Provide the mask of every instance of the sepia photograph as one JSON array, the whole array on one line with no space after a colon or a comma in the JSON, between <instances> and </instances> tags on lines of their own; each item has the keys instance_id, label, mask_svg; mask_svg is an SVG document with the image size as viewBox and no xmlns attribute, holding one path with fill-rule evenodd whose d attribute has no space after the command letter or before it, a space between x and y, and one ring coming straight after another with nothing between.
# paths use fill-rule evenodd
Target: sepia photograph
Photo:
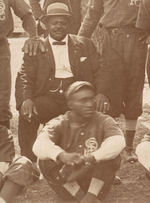
<instances>
[{"instance_id":1,"label":"sepia photograph","mask_svg":"<svg viewBox=\"0 0 150 203\"><path fill-rule=\"evenodd\" d=\"M139 203L150 203L150 198L150 0L0 0L0 203Z\"/></svg>"}]
</instances>

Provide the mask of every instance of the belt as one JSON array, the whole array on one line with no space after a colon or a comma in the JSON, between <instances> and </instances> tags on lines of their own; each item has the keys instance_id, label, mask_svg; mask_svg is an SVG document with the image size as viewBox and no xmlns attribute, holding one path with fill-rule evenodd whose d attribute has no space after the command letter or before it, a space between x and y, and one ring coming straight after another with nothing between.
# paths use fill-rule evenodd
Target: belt
<instances>
[{"instance_id":1,"label":"belt","mask_svg":"<svg viewBox=\"0 0 150 203\"><path fill-rule=\"evenodd\" d=\"M52 78L54 79L50 78L49 81L49 87L48 92L51 93L55 93L64 94L64 93L71 83L72 84L74 81L74 77L69 77L71 78Z\"/></svg>"},{"instance_id":2,"label":"belt","mask_svg":"<svg viewBox=\"0 0 150 203\"><path fill-rule=\"evenodd\" d=\"M106 28L108 27L102 27L105 29L111 34L116 35L114 34L123 33L127 33L125 34L129 33L127 34L135 33L139 34L140 33L144 33L144 31L138 28L130 26L124 26L122 27L112 27Z\"/></svg>"}]
</instances>

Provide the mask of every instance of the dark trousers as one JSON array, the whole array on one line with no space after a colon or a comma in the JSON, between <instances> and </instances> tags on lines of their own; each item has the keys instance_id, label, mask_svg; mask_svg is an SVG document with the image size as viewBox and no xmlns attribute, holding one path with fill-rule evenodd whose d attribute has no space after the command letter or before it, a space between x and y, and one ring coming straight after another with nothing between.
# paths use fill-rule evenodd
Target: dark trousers
<instances>
[{"instance_id":1,"label":"dark trousers","mask_svg":"<svg viewBox=\"0 0 150 203\"><path fill-rule=\"evenodd\" d=\"M85 193L87 192L92 178L95 178L103 181L104 183L104 185L98 197L100 199L104 199L108 193L113 183L116 171L119 169L120 165L120 160L121 162L120 156L116 158L115 159L98 163L94 166L85 174L80 177L77 181L80 186L80 187ZM48 182L49 184L52 188L59 196L65 200L69 200L73 199L73 198L69 192L63 187L62 188L61 184L53 183L51 178L58 174L55 174L56 170L53 170L52 167L53 162L50 161L52 160L40 160L39 162L39 166L42 173L45 178ZM53 175L51 173L52 171Z\"/></svg>"},{"instance_id":2,"label":"dark trousers","mask_svg":"<svg viewBox=\"0 0 150 203\"><path fill-rule=\"evenodd\" d=\"M11 118L11 114L9 105L10 101L11 87L11 79L10 62L10 51L8 42L6 38L2 38L1 40L0 38L0 122L3 122L7 121Z\"/></svg>"},{"instance_id":3,"label":"dark trousers","mask_svg":"<svg viewBox=\"0 0 150 203\"><path fill-rule=\"evenodd\" d=\"M128 28L124 28L108 29L102 28L102 36L101 47L102 55L111 71L111 88L109 94L110 99L111 103L111 110L109 113L114 117L115 117L122 113L125 114L126 119L132 120L136 120L142 112L142 101L145 71L146 45L142 43L139 39L143 34L143 32L137 29L133 28Z\"/></svg>"},{"instance_id":4,"label":"dark trousers","mask_svg":"<svg viewBox=\"0 0 150 203\"><path fill-rule=\"evenodd\" d=\"M43 124L54 118L61 114L64 114L67 110L67 108L64 96L58 93L51 93L46 95L37 97L34 100L35 105L37 109L38 114L37 116L35 115L32 117L31 122L26 121L21 114L20 112L19 117L18 133L19 143L21 150L21 155L24 156L28 157L30 160L35 161L36 161L36 158L32 151L32 147L36 139L37 135L37 131L39 127L40 124Z\"/></svg>"},{"instance_id":5,"label":"dark trousers","mask_svg":"<svg viewBox=\"0 0 150 203\"><path fill-rule=\"evenodd\" d=\"M12 135L10 131L9 129L8 131L8 128L2 125L0 125L0 162L12 162L13 159L15 155L15 151L13 139Z\"/></svg>"}]
</instances>

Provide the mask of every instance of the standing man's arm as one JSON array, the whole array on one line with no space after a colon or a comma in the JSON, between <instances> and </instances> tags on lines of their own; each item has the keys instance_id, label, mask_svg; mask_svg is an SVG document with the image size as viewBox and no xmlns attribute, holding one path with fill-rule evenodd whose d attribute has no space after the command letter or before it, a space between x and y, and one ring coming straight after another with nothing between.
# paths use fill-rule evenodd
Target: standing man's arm
<instances>
[{"instance_id":1,"label":"standing man's arm","mask_svg":"<svg viewBox=\"0 0 150 203\"><path fill-rule=\"evenodd\" d=\"M101 16L102 16L103 12L103 1L101 0L89 0L87 13L86 14L84 18L83 23L82 23L78 34L81 36L90 37L91 37L91 36L99 21Z\"/></svg>"},{"instance_id":2,"label":"standing man's arm","mask_svg":"<svg viewBox=\"0 0 150 203\"><path fill-rule=\"evenodd\" d=\"M30 38L36 37L37 35L36 28L36 24L34 18L32 14L32 12L28 4L23 0L12 0L10 1L11 3L11 7L13 8L14 12L22 21L22 25L24 29L29 35Z\"/></svg>"},{"instance_id":3,"label":"standing man's arm","mask_svg":"<svg viewBox=\"0 0 150 203\"><path fill-rule=\"evenodd\" d=\"M36 24L30 8L28 4L23 0L10 0L10 4L14 11L17 16L22 20L22 24L25 31L29 34L29 38L25 43L23 50L25 53L29 53L29 55L36 55L36 54L38 47L39 47L42 52L45 52L45 48L43 43L42 41L37 39L37 33Z\"/></svg>"},{"instance_id":4,"label":"standing man's arm","mask_svg":"<svg viewBox=\"0 0 150 203\"><path fill-rule=\"evenodd\" d=\"M34 16L37 21L42 15L42 11L40 3L41 0L29 0L32 10Z\"/></svg>"},{"instance_id":5,"label":"standing man's arm","mask_svg":"<svg viewBox=\"0 0 150 203\"><path fill-rule=\"evenodd\" d=\"M146 31L150 31L150 1L148 0L141 0L141 4L140 4L138 16L136 26L137 27Z\"/></svg>"}]
</instances>

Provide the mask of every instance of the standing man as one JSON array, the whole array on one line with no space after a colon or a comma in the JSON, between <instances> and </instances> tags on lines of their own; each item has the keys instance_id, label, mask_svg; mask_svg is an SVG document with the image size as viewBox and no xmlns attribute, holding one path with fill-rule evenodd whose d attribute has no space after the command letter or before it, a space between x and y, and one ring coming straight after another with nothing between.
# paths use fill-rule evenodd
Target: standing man
<instances>
[{"instance_id":1,"label":"standing man","mask_svg":"<svg viewBox=\"0 0 150 203\"><path fill-rule=\"evenodd\" d=\"M70 32L76 34L77 34L81 24L81 0L44 0L43 9L41 7L41 3L40 5L41 0L28 0L30 1L30 5L31 5L34 16L36 20L39 20L41 16L45 13L48 5L55 2L59 2L66 3L69 7L73 14L72 19L73 17L73 19Z\"/></svg>"},{"instance_id":2,"label":"standing man","mask_svg":"<svg viewBox=\"0 0 150 203\"><path fill-rule=\"evenodd\" d=\"M87 13L83 21L83 23L79 31L79 36L91 37L92 34L98 22L102 32L102 40L101 44L102 56L107 63L111 70L111 76L112 80L109 82L112 84L112 88L109 93L110 94L111 108L110 114L114 117L119 116L122 112L125 116L126 122L126 132L125 136L126 140L126 149L124 154L127 161L136 161L137 159L133 151L133 142L135 134L136 126L138 117L142 114L142 97L144 81L145 71L145 67L146 45L139 40L145 35L144 31L135 27L140 3L140 0L89 0L89 5Z\"/></svg>"},{"instance_id":3,"label":"standing man","mask_svg":"<svg viewBox=\"0 0 150 203\"><path fill-rule=\"evenodd\" d=\"M113 182L116 172L119 168L120 164L120 156L119 156L125 145L123 134L116 122L109 116L96 111L95 110L95 97L94 88L89 82L77 81L70 86L66 93L67 104L70 110L63 115L57 117L48 122L39 135L33 147L33 151L39 159L39 164L41 171L51 187L55 190L58 195L62 196L62 198L67 198L67 190L78 202L85 203L99 203L102 198L107 194Z\"/></svg>"},{"instance_id":4,"label":"standing man","mask_svg":"<svg viewBox=\"0 0 150 203\"><path fill-rule=\"evenodd\" d=\"M11 85L11 80L10 59L10 51L8 42L7 38L9 34L13 31L13 20L12 16L11 9L12 8L17 16L20 17L23 23L23 27L27 33L28 33L30 38L27 42L25 50L29 50L29 45L35 45L37 40L33 40L36 38L36 25L33 17L29 7L25 2L24 0L0 0L0 125L4 126L9 129L10 127L10 121L11 115L9 103L10 103ZM31 43L32 39L35 43L33 41L33 44ZM9 134L5 136L9 136Z\"/></svg>"},{"instance_id":5,"label":"standing man","mask_svg":"<svg viewBox=\"0 0 150 203\"><path fill-rule=\"evenodd\" d=\"M148 49L146 63L147 72L149 84L150 84L150 1L146 0L141 0L140 9L139 7L139 12L136 25L137 27L146 31L147 33L148 31L149 36L146 41L146 42L148 45Z\"/></svg>"},{"instance_id":6,"label":"standing man","mask_svg":"<svg viewBox=\"0 0 150 203\"><path fill-rule=\"evenodd\" d=\"M21 154L35 161L36 159L32 152L32 146L37 136L37 130L40 124L48 122L51 119L61 114L66 112L67 108L64 95L64 92L69 85L75 81L82 80L89 81L95 86L96 94L95 101L96 99L96 106L98 111L107 111L109 108L109 101L106 95L109 88L109 73L91 40L86 38L67 34L70 27L71 14L67 5L63 3L52 3L47 8L47 12L41 19L45 25L49 36L45 40L45 46L48 51L43 53L39 50L36 56L30 56L26 54L24 55L23 64L20 71L19 71L16 83L16 96L17 108L19 111L19 128L18 130L19 142L21 149ZM23 84L23 90L19 87Z\"/></svg>"}]
</instances>

